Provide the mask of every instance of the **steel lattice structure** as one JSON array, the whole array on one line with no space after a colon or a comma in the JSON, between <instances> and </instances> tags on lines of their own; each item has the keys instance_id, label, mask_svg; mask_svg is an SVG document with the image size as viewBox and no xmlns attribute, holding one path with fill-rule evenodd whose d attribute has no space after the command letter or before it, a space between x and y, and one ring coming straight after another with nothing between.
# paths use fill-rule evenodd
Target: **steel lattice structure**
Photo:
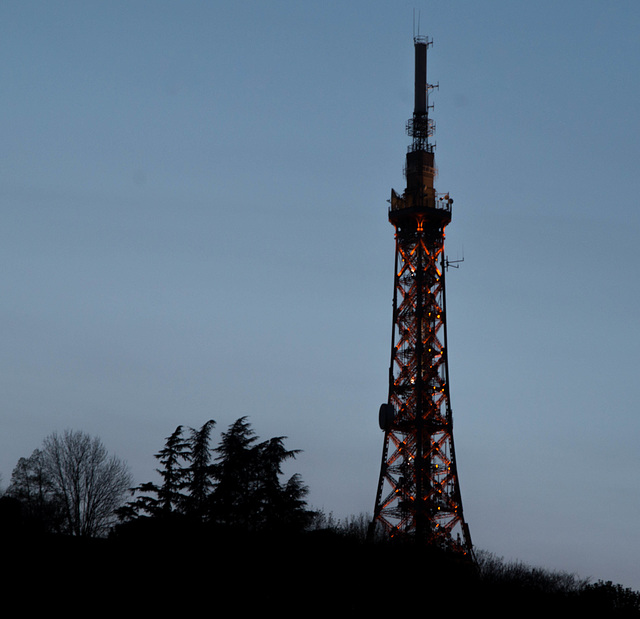
<instances>
[{"instance_id":1,"label":"steel lattice structure","mask_svg":"<svg viewBox=\"0 0 640 619\"><path fill-rule=\"evenodd\" d=\"M452 199L435 191L434 147L430 142L435 126L428 116L428 93L431 88L426 79L426 55L431 42L422 36L414 39L415 51L415 105L413 117L407 124L407 131L413 139L406 157L406 189L401 196L392 190L388 219L395 228L396 245L392 343L388 402L380 407L380 426L385 432L381 469L371 531L381 530L392 536L410 536L435 546L472 554L472 547L468 527L464 519L454 450L447 356L445 289L445 274L447 263L444 253L445 228L451 221Z\"/></svg>"}]
</instances>

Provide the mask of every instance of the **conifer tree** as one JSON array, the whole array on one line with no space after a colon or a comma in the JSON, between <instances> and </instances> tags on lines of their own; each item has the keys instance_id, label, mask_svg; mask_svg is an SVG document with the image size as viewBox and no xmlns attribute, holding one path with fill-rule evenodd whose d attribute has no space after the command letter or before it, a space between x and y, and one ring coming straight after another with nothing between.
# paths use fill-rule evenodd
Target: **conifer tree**
<instances>
[{"instance_id":1,"label":"conifer tree","mask_svg":"<svg viewBox=\"0 0 640 619\"><path fill-rule=\"evenodd\" d=\"M215 420L209 420L198 429L189 428L189 435L185 438L182 426L178 426L172 435L166 439L165 447L155 456L163 466L157 469L162 479L162 484L148 482L132 490L140 495L118 512L122 520L135 520L143 514L156 518L180 515L197 521L233 527L245 531L283 528L299 530L309 522L311 514L306 508L305 497L308 491L297 474L283 484L281 480L283 464L300 452L286 449L284 442L286 437L276 437L256 444L256 436L246 417L240 417L223 433L215 450L210 447L211 432L215 425ZM215 452L215 462L210 461Z\"/></svg>"},{"instance_id":2,"label":"conifer tree","mask_svg":"<svg viewBox=\"0 0 640 619\"><path fill-rule=\"evenodd\" d=\"M215 420L209 420L199 429L190 428L190 436L188 440L188 455L189 465L185 472L186 476L185 487L186 492L185 501L185 512L200 519L204 518L214 483L214 468L211 463L210 434L215 424Z\"/></svg>"},{"instance_id":3,"label":"conifer tree","mask_svg":"<svg viewBox=\"0 0 640 619\"><path fill-rule=\"evenodd\" d=\"M238 526L243 528L248 527L251 520L251 516L255 509L252 498L254 485L255 469L253 446L255 434L244 416L235 421L226 432L222 432L220 442L215 451L219 454L216 459L215 472L217 482L213 495L213 515L216 521L222 524Z\"/></svg>"},{"instance_id":4,"label":"conifer tree","mask_svg":"<svg viewBox=\"0 0 640 619\"><path fill-rule=\"evenodd\" d=\"M183 490L185 482L184 462L188 457L188 441L183 438L183 426L178 426L174 432L168 438L163 449L155 456L163 466L157 470L162 478L163 482L159 489L158 496L163 513L168 514L182 509L184 498Z\"/></svg>"},{"instance_id":5,"label":"conifer tree","mask_svg":"<svg viewBox=\"0 0 640 619\"><path fill-rule=\"evenodd\" d=\"M282 466L285 461L295 457L299 450L287 450L284 445L285 437L275 437L257 445L255 449L255 489L257 508L256 518L262 528L271 528L282 523L291 505L290 501L286 500L285 488L281 484L280 478L283 474Z\"/></svg>"},{"instance_id":6,"label":"conifer tree","mask_svg":"<svg viewBox=\"0 0 640 619\"><path fill-rule=\"evenodd\" d=\"M214 516L218 522L250 530L262 530L285 527L302 528L310 516L304 498L308 491L296 474L284 486L280 481L283 463L296 456L299 450L287 450L284 445L285 437L276 437L255 445L256 437L246 418L242 417L232 424L227 432L222 433L217 452L216 476L217 482L213 495Z\"/></svg>"},{"instance_id":7,"label":"conifer tree","mask_svg":"<svg viewBox=\"0 0 640 619\"><path fill-rule=\"evenodd\" d=\"M183 436L183 428L180 424L166 440L164 448L153 456L163 465L156 470L162 478L162 483L146 482L135 488L130 492L140 494L135 500L130 502L117 512L122 520L132 520L145 513L153 517L166 517L181 513L184 507L185 497L182 491L185 484L185 472L184 463L189 457L188 449L189 445Z\"/></svg>"}]
</instances>

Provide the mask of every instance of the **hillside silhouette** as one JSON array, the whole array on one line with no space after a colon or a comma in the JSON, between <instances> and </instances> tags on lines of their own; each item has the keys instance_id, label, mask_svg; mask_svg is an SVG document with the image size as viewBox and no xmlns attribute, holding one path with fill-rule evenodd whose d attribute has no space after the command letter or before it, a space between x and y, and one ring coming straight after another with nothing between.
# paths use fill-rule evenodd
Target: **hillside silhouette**
<instances>
[{"instance_id":1,"label":"hillside silhouette","mask_svg":"<svg viewBox=\"0 0 640 619\"><path fill-rule=\"evenodd\" d=\"M143 613L168 615L188 612L263 613L275 611L282 616L353 616L436 612L451 615L489 611L493 617L509 617L524 611L555 617L585 613L611 617L636 617L640 615L640 594L613 582L591 582L573 575L506 561L490 553L476 550L473 558L420 544L412 540L367 539L368 516L362 515L339 521L306 505L307 488L297 474L283 480L282 465L299 452L285 448L285 436L259 441L246 418L240 418L222 433L216 448L210 446L212 420L197 429L178 426L155 456L160 481L141 484L130 490L130 500L116 509L118 518L107 534L97 535L100 529L64 527L64 499L47 479L46 458L25 459L16 467L9 490L0 498L0 531L8 593L24 595L30 606L72 603L76 608L123 607Z\"/></svg>"}]
</instances>

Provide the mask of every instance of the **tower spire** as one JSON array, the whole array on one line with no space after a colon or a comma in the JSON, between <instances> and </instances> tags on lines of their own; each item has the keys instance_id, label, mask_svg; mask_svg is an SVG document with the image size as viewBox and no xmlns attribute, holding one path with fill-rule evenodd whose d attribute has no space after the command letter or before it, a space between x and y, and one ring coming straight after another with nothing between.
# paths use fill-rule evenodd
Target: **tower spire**
<instances>
[{"instance_id":1,"label":"tower spire","mask_svg":"<svg viewBox=\"0 0 640 619\"><path fill-rule=\"evenodd\" d=\"M426 37L414 36L415 60L415 79L414 114L427 114L427 47L433 42L429 42Z\"/></svg>"},{"instance_id":2,"label":"tower spire","mask_svg":"<svg viewBox=\"0 0 640 619\"><path fill-rule=\"evenodd\" d=\"M377 530L392 536L411 536L422 542L468 554L472 552L470 535L463 513L453 440L446 339L445 274L444 242L445 228L451 221L452 199L436 192L434 185L435 176L434 147L430 141L435 127L429 116L427 69L427 49L432 43L425 37L416 36L414 40L415 52L415 100L413 117L407 122L407 132L413 138L406 155L406 188L400 196L392 189L388 219L395 229L396 246L391 357L388 399L380 408L379 419L384 438L382 459L371 533Z\"/></svg>"}]
</instances>

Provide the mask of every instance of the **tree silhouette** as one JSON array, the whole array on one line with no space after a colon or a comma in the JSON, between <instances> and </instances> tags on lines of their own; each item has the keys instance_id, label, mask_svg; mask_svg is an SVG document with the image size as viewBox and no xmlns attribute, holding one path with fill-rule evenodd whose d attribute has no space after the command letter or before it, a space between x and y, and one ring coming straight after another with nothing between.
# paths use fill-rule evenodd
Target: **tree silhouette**
<instances>
[{"instance_id":1,"label":"tree silhouette","mask_svg":"<svg viewBox=\"0 0 640 619\"><path fill-rule=\"evenodd\" d=\"M210 446L211 432L216 422L211 419L198 429L189 428L189 436L185 438L182 426L178 426L172 435L167 438L163 449L155 456L163 466L157 469L162 479L162 484L147 482L131 490L139 495L118 512L123 522L148 517L155 519L171 517L175 520L186 516L188 520L249 531L289 528L299 530L310 520L311 512L307 511L305 497L308 491L297 474L283 484L281 480L283 463L296 456L299 450L287 450L284 445L285 437L277 437L256 444L256 436L245 416L235 421L221 436L218 446L213 451ZM210 462L215 453L215 462Z\"/></svg>"},{"instance_id":2,"label":"tree silhouette","mask_svg":"<svg viewBox=\"0 0 640 619\"><path fill-rule=\"evenodd\" d=\"M131 490L131 494L139 493L135 500L129 502L117 511L121 520L131 520L139 517L144 514L154 517L161 517L165 518L182 513L185 501L185 496L182 491L185 484L185 472L183 463L189 456L189 442L183 438L183 426L179 425L170 436L166 438L164 447L154 456L162 465L156 469L162 479L162 483L146 482Z\"/></svg>"},{"instance_id":3,"label":"tree silhouette","mask_svg":"<svg viewBox=\"0 0 640 619\"><path fill-rule=\"evenodd\" d=\"M256 437L246 418L242 417L232 424L227 432L222 434L220 443L216 450L218 454L216 469L217 484L213 496L215 518L221 523L251 530L263 530L277 528L302 528L311 515L306 509L305 497L308 491L298 475L294 475L283 485L280 480L283 473L282 466L285 461L295 457L299 450L287 450L284 445L285 437L276 437L255 445Z\"/></svg>"},{"instance_id":4,"label":"tree silhouette","mask_svg":"<svg viewBox=\"0 0 640 619\"><path fill-rule=\"evenodd\" d=\"M209 420L199 429L190 428L190 436L188 440L188 458L189 465L185 471L184 487L186 491L184 502L184 512L200 520L206 517L207 508L214 483L214 468L211 464L210 434L215 424L215 420Z\"/></svg>"},{"instance_id":5,"label":"tree silhouette","mask_svg":"<svg viewBox=\"0 0 640 619\"><path fill-rule=\"evenodd\" d=\"M123 497L132 480L127 464L114 456L110 456L99 438L77 431L66 431L61 435L54 433L45 438L43 445L43 452L45 467L57 496L61 499L67 532L77 536L96 536L105 534L113 524L115 511L120 505Z\"/></svg>"},{"instance_id":6,"label":"tree silhouette","mask_svg":"<svg viewBox=\"0 0 640 619\"><path fill-rule=\"evenodd\" d=\"M215 451L219 455L216 459L215 471L216 483L212 498L213 517L215 521L222 524L248 528L257 507L254 500L255 461L253 447L255 440L255 434L244 416L235 421L226 432L222 432L220 442Z\"/></svg>"},{"instance_id":7,"label":"tree silhouette","mask_svg":"<svg viewBox=\"0 0 640 619\"><path fill-rule=\"evenodd\" d=\"M582 598L585 603L585 607L594 613L599 612L606 612L613 617L637 617L640 613L640 593L609 581L604 582L600 580L596 583L586 585L582 593Z\"/></svg>"},{"instance_id":8,"label":"tree silhouette","mask_svg":"<svg viewBox=\"0 0 640 619\"><path fill-rule=\"evenodd\" d=\"M178 426L174 432L167 438L164 448L155 456L163 466L157 470L163 481L157 492L160 508L163 514L167 515L175 511L181 511L184 501L184 496L182 492L184 485L184 473L183 462L188 456L189 443L183 436L183 426Z\"/></svg>"},{"instance_id":9,"label":"tree silhouette","mask_svg":"<svg viewBox=\"0 0 640 619\"><path fill-rule=\"evenodd\" d=\"M45 532L60 532L63 527L62 504L45 466L44 454L40 449L36 449L28 458L20 458L12 473L10 484L6 492L6 496L16 500L19 504L19 510L23 525L41 530Z\"/></svg>"},{"instance_id":10,"label":"tree silhouette","mask_svg":"<svg viewBox=\"0 0 640 619\"><path fill-rule=\"evenodd\" d=\"M110 456L99 438L90 436L82 432L66 430L62 435L54 433L45 438L41 449L36 449L29 458L21 458L14 469L8 495L19 501L26 516L37 521L49 532L60 532L76 536L89 537L101 536L107 533L115 521L115 513L131 483L131 476L127 465L115 456Z\"/></svg>"}]
</instances>

